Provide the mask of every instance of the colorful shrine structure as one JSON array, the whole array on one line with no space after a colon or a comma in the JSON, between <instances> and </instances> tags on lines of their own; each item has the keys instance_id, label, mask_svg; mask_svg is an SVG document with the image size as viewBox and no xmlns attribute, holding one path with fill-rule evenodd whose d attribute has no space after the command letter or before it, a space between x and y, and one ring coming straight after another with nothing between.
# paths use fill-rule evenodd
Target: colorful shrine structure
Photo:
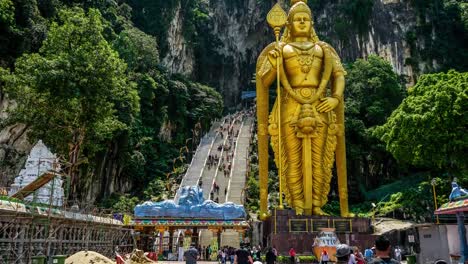
<instances>
[{"instance_id":1,"label":"colorful shrine structure","mask_svg":"<svg viewBox=\"0 0 468 264\"><path fill-rule=\"evenodd\" d=\"M138 232L137 239L138 248L148 251L171 254L179 251L179 248L186 248L192 243L202 246L206 246L210 245L213 249L222 246L234 246L244 239L245 231L250 227L246 219L246 213L243 206L228 202L223 204L219 204L203 198L203 192L201 188L197 186L187 186L180 189L179 198L177 201L173 200L167 200L159 202L154 202L148 201L136 206L134 212L135 218L131 220L130 225ZM232 230L237 231L236 236L238 237L237 242L230 242L221 238L223 231ZM204 240L202 236L207 235L212 237Z\"/></svg>"},{"instance_id":2,"label":"colorful shrine structure","mask_svg":"<svg viewBox=\"0 0 468 264\"><path fill-rule=\"evenodd\" d=\"M464 213L468 211L468 191L462 188L454 181L452 184L452 191L449 197L449 202L444 204L438 209L435 212L436 215L451 214L456 214L457 220L460 247L459 258L458 263L465 263L468 259L468 247L466 235L466 229L464 223L465 218ZM454 255L455 254L451 254L453 259ZM457 254L459 252L453 252ZM458 256L455 257L458 258Z\"/></svg>"}]
</instances>

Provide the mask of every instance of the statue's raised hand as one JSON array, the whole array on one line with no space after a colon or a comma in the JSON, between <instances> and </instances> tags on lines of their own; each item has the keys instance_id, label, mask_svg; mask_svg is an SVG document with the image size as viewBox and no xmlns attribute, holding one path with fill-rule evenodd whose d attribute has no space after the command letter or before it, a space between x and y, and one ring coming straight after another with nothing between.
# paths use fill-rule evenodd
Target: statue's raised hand
<instances>
[{"instance_id":1,"label":"statue's raised hand","mask_svg":"<svg viewBox=\"0 0 468 264\"><path fill-rule=\"evenodd\" d=\"M327 97L320 99L321 103L317 106L317 110L320 112L329 112L336 108L336 107L339 103L339 100L335 98L331 97Z\"/></svg>"},{"instance_id":2,"label":"statue's raised hand","mask_svg":"<svg viewBox=\"0 0 468 264\"><path fill-rule=\"evenodd\" d=\"M271 65L275 68L276 68L277 64L277 59L278 57L281 58L282 52L280 48L276 47L275 48L275 49L270 51L268 54L268 59ZM281 59L280 62L281 64Z\"/></svg>"}]
</instances>

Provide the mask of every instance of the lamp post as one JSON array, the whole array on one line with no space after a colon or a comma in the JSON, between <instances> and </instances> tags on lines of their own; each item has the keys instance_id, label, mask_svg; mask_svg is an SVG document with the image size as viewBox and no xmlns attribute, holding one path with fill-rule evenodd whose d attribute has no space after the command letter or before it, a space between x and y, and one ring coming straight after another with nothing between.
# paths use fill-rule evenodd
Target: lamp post
<instances>
[{"instance_id":1,"label":"lamp post","mask_svg":"<svg viewBox=\"0 0 468 264\"><path fill-rule=\"evenodd\" d=\"M437 210L438 209L436 197L436 192L435 188L436 182L436 178L433 178L431 181L431 183L433 191L433 195L435 210ZM439 224L439 218L437 214L436 217L436 224Z\"/></svg>"}]
</instances>

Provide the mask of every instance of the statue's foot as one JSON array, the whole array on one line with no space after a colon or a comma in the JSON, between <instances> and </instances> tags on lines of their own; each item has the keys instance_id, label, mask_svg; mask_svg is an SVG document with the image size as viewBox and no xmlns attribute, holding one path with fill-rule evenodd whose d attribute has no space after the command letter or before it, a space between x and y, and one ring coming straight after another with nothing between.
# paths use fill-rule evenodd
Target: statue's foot
<instances>
[{"instance_id":1,"label":"statue's foot","mask_svg":"<svg viewBox=\"0 0 468 264\"><path fill-rule=\"evenodd\" d=\"M295 208L296 215L304 215L304 209L302 208L297 207L299 208Z\"/></svg>"},{"instance_id":2,"label":"statue's foot","mask_svg":"<svg viewBox=\"0 0 468 264\"><path fill-rule=\"evenodd\" d=\"M258 218L262 221L268 220L267 219L271 216L267 213L269 212L260 212L260 215L259 213Z\"/></svg>"},{"instance_id":3,"label":"statue's foot","mask_svg":"<svg viewBox=\"0 0 468 264\"><path fill-rule=\"evenodd\" d=\"M352 213L349 212L340 216L344 217L353 217L357 216L353 213Z\"/></svg>"},{"instance_id":4,"label":"statue's foot","mask_svg":"<svg viewBox=\"0 0 468 264\"><path fill-rule=\"evenodd\" d=\"M329 216L329 214L325 213L321 208L317 207L316 206L313 210L313 214L315 215L324 216Z\"/></svg>"}]
</instances>

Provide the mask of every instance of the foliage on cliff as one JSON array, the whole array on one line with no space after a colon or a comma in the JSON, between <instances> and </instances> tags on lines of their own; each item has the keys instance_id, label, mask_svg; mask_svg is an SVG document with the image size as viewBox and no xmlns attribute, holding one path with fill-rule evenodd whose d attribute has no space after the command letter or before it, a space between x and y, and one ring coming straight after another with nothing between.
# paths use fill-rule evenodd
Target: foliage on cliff
<instances>
[{"instance_id":1,"label":"foliage on cliff","mask_svg":"<svg viewBox=\"0 0 468 264\"><path fill-rule=\"evenodd\" d=\"M79 175L78 198L82 199L92 190L98 194L97 200L105 200L110 194L121 191L128 191L128 186L133 186L132 193L142 198L164 193L168 191L166 182L176 183L176 179L166 176L192 157L192 151L202 133L208 129L212 119L220 116L223 108L221 96L212 88L179 76L171 76L159 63L159 52L156 39L135 28L130 20L131 8L124 3L93 1L82 3L70 1L53 1L46 4L33 2L16 3L10 8L2 9L0 25L0 38L6 37L12 41L16 40L10 36L19 36L16 43L9 42L0 44L9 55L0 59L2 66L14 65L14 71L1 70L1 85L7 87L9 98L16 100L18 104L8 122L2 122L2 128L9 122L22 121L30 127L30 140L41 138L61 156L71 161L71 146L75 143L83 144L78 149L79 156L74 161ZM34 34L32 41L36 46L17 45L25 42L26 33ZM143 192L149 186L163 186L158 188ZM30 30L37 30L37 25L43 34L35 34ZM121 190L115 190L111 186L127 186ZM11 6L9 1L1 1L2 5ZM180 149L187 145L191 146L182 153ZM15 19L11 20L11 10L15 11ZM21 57L16 59L21 53L30 53Z\"/></svg>"},{"instance_id":2,"label":"foliage on cliff","mask_svg":"<svg viewBox=\"0 0 468 264\"><path fill-rule=\"evenodd\" d=\"M405 62L408 64L413 65L415 69L422 73L438 71L446 71L450 69L454 69L462 72L468 70L468 50L466 44L468 41L468 7L465 1L453 0L411 0L410 3L416 11L418 18L416 25L406 34L406 40L409 44L412 57ZM424 65L423 69L419 65ZM419 62L427 62L423 64Z\"/></svg>"}]
</instances>

